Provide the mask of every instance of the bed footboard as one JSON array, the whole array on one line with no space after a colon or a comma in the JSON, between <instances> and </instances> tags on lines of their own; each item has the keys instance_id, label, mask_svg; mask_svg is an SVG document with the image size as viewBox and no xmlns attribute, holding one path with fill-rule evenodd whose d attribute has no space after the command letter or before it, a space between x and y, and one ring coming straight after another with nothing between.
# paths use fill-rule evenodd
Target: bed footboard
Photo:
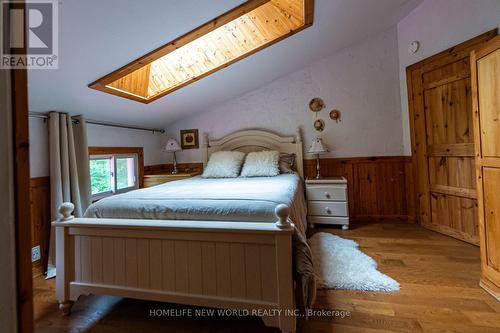
<instances>
[{"instance_id":1,"label":"bed footboard","mask_svg":"<svg viewBox=\"0 0 500 333\"><path fill-rule=\"evenodd\" d=\"M70 313L72 303L85 294L100 294L217 308L246 310L249 314L261 315L263 309L278 315L263 317L266 325L279 327L283 331L295 332L295 308L292 272L292 241L293 225L288 222L288 206L278 205L275 212L278 218L276 223L198 221L73 218L72 214L73 208L72 203L65 203L60 207L61 219L53 223L56 229L57 273L56 290L61 310Z\"/></svg>"}]
</instances>

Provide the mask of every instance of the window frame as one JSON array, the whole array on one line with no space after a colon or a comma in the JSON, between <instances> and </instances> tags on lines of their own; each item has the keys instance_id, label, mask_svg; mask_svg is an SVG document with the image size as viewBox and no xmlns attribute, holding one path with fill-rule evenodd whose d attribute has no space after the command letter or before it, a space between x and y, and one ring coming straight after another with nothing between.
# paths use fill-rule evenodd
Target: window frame
<instances>
[{"instance_id":1,"label":"window frame","mask_svg":"<svg viewBox=\"0 0 500 333\"><path fill-rule=\"evenodd\" d=\"M97 201L105 197L126 192L143 187L144 170L143 151L142 147L88 147L89 159L89 165L91 160L96 160L109 158L111 161L112 172L111 176L112 181L110 185L113 190L109 191L103 192L92 195L92 200ZM122 158L134 158L135 166L134 171L135 185L120 189L117 189L116 166L116 160Z\"/></svg>"},{"instance_id":2,"label":"window frame","mask_svg":"<svg viewBox=\"0 0 500 333\"><path fill-rule=\"evenodd\" d=\"M139 187L138 164L138 158L137 154L115 154L113 159L113 167L114 169L112 177L114 180L114 187L115 191L114 194L118 194L127 192L134 189L138 189ZM134 177L135 179L134 186L125 187L125 188L118 189L117 168L117 160L120 159L124 159L127 158L133 158L134 160Z\"/></svg>"}]
</instances>

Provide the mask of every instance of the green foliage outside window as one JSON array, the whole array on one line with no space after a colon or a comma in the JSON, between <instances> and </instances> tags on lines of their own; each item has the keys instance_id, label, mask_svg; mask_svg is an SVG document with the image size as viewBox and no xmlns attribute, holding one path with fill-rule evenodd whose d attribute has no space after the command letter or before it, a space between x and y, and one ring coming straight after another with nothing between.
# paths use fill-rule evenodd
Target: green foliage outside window
<instances>
[{"instance_id":1,"label":"green foliage outside window","mask_svg":"<svg viewBox=\"0 0 500 333\"><path fill-rule=\"evenodd\" d=\"M94 194L111 191L111 182L110 163L110 159L105 159L101 160L90 160L90 165L91 187L91 193Z\"/></svg>"}]
</instances>

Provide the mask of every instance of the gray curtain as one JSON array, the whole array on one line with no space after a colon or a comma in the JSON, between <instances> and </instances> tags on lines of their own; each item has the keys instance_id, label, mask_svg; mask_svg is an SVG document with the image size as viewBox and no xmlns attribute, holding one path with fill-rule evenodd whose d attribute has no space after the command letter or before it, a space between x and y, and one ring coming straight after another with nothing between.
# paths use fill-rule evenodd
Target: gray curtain
<instances>
[{"instance_id":1,"label":"gray curtain","mask_svg":"<svg viewBox=\"0 0 500 333\"><path fill-rule=\"evenodd\" d=\"M55 112L49 112L49 142L51 197L51 214L52 220L57 220L60 216L58 209L61 203L66 202L71 202L75 205L74 216L81 217L91 202L89 164L86 125L85 119L81 116L73 117L65 113ZM49 267L48 278L55 275L54 267L55 263L55 241L54 228L51 227L49 254Z\"/></svg>"}]
</instances>

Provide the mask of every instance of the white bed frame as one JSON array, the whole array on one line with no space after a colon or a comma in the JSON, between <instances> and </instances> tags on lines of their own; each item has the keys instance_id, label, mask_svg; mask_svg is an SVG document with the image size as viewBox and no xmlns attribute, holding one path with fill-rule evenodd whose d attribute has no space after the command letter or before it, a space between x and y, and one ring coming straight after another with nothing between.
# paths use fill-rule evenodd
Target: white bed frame
<instances>
[{"instance_id":1,"label":"white bed frame","mask_svg":"<svg viewBox=\"0 0 500 333\"><path fill-rule=\"evenodd\" d=\"M293 226L288 220L289 210L286 205L278 205L275 210L277 222L271 223L212 221L109 219L76 218L71 215L74 208L72 203L63 203L60 208L61 218L53 224L56 230L57 273L56 289L61 311L69 315L73 303L83 294L99 294L217 308L248 310L250 314L260 315L266 325L280 328L282 332L295 332L296 327L294 291L292 269L292 240ZM302 142L299 129L295 137L284 137L262 130L246 130L231 134L219 140L209 141L206 134L204 143L205 163L212 152L223 150L253 151L271 149L295 154L298 173L303 177ZM254 310L266 310L279 315L263 315Z\"/></svg>"}]
</instances>

